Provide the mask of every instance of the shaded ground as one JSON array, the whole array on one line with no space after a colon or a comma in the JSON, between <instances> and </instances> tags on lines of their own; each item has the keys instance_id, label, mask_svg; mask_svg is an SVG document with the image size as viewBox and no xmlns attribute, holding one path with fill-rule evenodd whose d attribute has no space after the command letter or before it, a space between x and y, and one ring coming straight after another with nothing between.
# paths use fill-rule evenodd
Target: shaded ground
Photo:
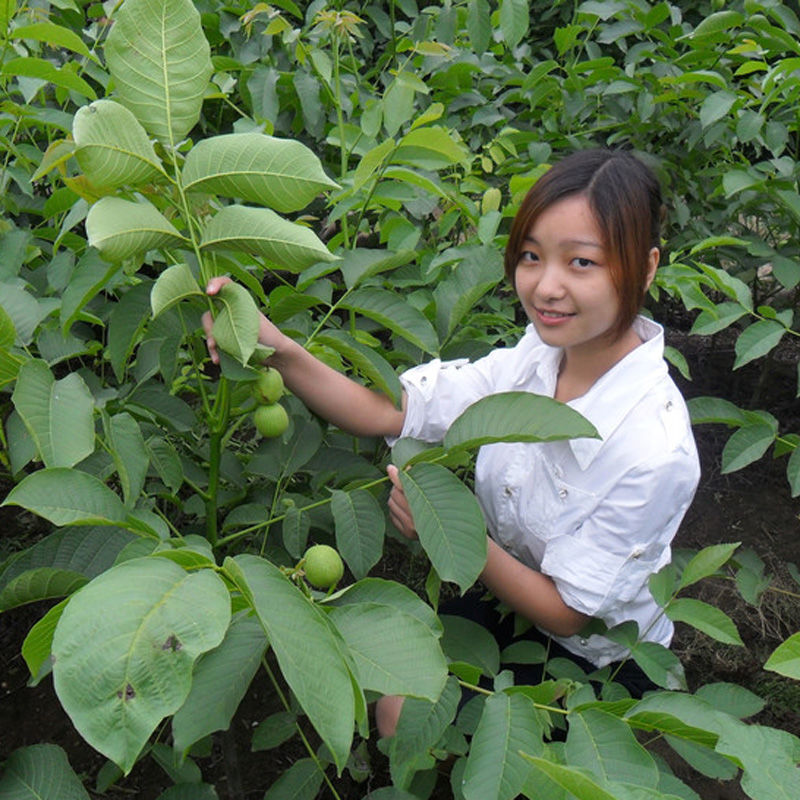
<instances>
[{"instance_id":1,"label":"shaded ground","mask_svg":"<svg viewBox=\"0 0 800 800\"><path fill-rule=\"evenodd\" d=\"M720 471L720 454L730 432L718 426L701 426L696 433L704 472L697 496L676 538L675 547L697 548L721 542L740 542L753 550L764 560L778 590L766 593L759 609L744 604L731 581L715 580L701 583L698 596L722 608L735 620L746 648L726 647L679 625L673 647L684 663L691 688L715 681L732 681L759 693L768 703L756 721L800 734L800 684L760 669L769 654L784 638L800 629L800 602L788 592L800 592L787 570L786 562L800 563L800 500L790 498L785 475L785 459L766 458L742 471L723 476ZM54 697L50 678L34 689L26 687L27 671L18 650L29 627L41 616L43 608L25 607L0 616L0 759L16 748L45 741L62 745L90 791L105 760L81 741ZM221 800L258 800L291 763L307 755L299 741L274 750L250 754L248 745L255 725L277 709L272 688L264 678L258 678L242 705L229 734L216 737L209 754L200 761L205 781L215 784ZM797 352L778 353L773 371L765 377L757 370L731 373L732 347L727 341L698 342L673 332L671 341L689 356L694 382L682 384L686 395L716 394L725 396L745 407L767 408L788 423L788 430L800 432L800 412L795 397ZM137 766L130 777L108 791L105 797L153 800L172 783L161 768L149 760ZM694 787L703 800L738 800L744 796L736 785L703 779L676 766L679 776ZM392 546L376 572L404 581L425 571L408 563L407 550ZM370 783L356 784L347 774L335 784L341 798L362 798L370 790ZM3 508L0 523L7 537L10 524L21 525L23 539L35 521ZM385 759L376 751L373 737L369 746L377 786L387 784ZM432 797L451 797L446 776L442 776ZM319 797L331 797L324 788Z\"/></svg>"}]
</instances>

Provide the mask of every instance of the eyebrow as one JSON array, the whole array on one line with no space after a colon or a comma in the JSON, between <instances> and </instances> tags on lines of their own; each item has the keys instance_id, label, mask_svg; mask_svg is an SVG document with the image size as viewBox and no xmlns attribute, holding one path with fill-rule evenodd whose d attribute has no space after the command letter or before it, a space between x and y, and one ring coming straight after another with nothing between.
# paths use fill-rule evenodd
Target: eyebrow
<instances>
[{"instance_id":1,"label":"eyebrow","mask_svg":"<svg viewBox=\"0 0 800 800\"><path fill-rule=\"evenodd\" d=\"M559 242L559 246L570 245L575 245L592 247L598 249L603 249L603 246L598 242L591 240L566 239ZM526 236L524 240L525 242L529 242L533 244L540 244L534 237Z\"/></svg>"}]
</instances>

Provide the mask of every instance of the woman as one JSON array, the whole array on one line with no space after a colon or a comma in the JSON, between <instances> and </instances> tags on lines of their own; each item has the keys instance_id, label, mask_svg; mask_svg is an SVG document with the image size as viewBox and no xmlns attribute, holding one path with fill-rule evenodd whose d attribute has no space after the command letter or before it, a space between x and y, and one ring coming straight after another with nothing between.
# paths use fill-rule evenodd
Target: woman
<instances>
[{"instance_id":1,"label":"woman","mask_svg":"<svg viewBox=\"0 0 800 800\"><path fill-rule=\"evenodd\" d=\"M625 152L598 149L576 152L553 167L531 188L512 224L504 266L531 323L516 347L498 349L473 364L433 361L402 374L404 390L402 409L319 362L262 317L259 341L276 349L269 363L280 370L288 387L321 416L353 434L440 440L453 420L470 404L491 393L523 390L554 397L585 415L603 438L540 443L492 444L479 450L474 486L489 528L488 558L480 579L496 598L528 621L578 664L592 669L624 660L626 649L600 634L580 635L588 620L599 617L608 627L627 621L637 622L640 638L669 646L673 625L658 609L648 589L648 577L670 561L670 543L693 496L700 472L687 410L663 360L663 330L637 313L658 266L662 201L657 179L638 159ZM506 645L514 636L507 618L503 623L493 607L469 597L452 610L487 624ZM393 485L388 507L394 524L406 537L415 537L414 523L394 467L388 468ZM392 734L403 699L388 697L378 702L376 717L381 735ZM638 695L648 682L633 664L619 676ZM225 278L210 281L208 294L217 292ZM518 669L518 682L528 674Z\"/></svg>"}]
</instances>

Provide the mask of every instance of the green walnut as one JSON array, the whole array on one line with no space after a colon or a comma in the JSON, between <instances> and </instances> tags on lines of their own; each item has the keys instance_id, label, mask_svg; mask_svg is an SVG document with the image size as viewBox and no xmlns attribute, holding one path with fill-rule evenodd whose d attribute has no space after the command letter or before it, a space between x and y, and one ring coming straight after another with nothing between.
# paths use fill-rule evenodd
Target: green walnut
<instances>
[{"instance_id":1,"label":"green walnut","mask_svg":"<svg viewBox=\"0 0 800 800\"><path fill-rule=\"evenodd\" d=\"M342 578L344 571L344 565L340 556L334 548L324 544L311 546L305 553L303 566L306 578L310 584L319 589L328 589L336 585Z\"/></svg>"},{"instance_id":2,"label":"green walnut","mask_svg":"<svg viewBox=\"0 0 800 800\"><path fill-rule=\"evenodd\" d=\"M256 428L261 435L267 438L273 438L282 435L286 430L289 423L289 419L286 411L282 405L277 403L266 405L261 405L257 407L253 414L253 420Z\"/></svg>"},{"instance_id":3,"label":"green walnut","mask_svg":"<svg viewBox=\"0 0 800 800\"><path fill-rule=\"evenodd\" d=\"M270 405L276 403L280 398L284 391L284 383L281 375L279 371L269 367L259 373L257 380L253 383L253 394L255 399L259 404Z\"/></svg>"}]
</instances>

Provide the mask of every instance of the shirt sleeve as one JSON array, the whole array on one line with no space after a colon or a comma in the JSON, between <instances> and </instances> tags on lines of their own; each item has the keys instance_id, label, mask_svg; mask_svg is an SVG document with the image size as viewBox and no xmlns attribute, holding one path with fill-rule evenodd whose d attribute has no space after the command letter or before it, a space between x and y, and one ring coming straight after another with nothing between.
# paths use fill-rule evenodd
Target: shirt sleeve
<instances>
[{"instance_id":1,"label":"shirt sleeve","mask_svg":"<svg viewBox=\"0 0 800 800\"><path fill-rule=\"evenodd\" d=\"M682 452L676 452L656 466L639 465L625 474L577 530L556 536L547 543L540 570L553 579L565 603L581 613L610 620L613 624L625 618L617 615L623 605L633 600L646 585L649 577L671 560L670 544L691 501L699 478L699 468L695 459Z\"/></svg>"}]
</instances>

